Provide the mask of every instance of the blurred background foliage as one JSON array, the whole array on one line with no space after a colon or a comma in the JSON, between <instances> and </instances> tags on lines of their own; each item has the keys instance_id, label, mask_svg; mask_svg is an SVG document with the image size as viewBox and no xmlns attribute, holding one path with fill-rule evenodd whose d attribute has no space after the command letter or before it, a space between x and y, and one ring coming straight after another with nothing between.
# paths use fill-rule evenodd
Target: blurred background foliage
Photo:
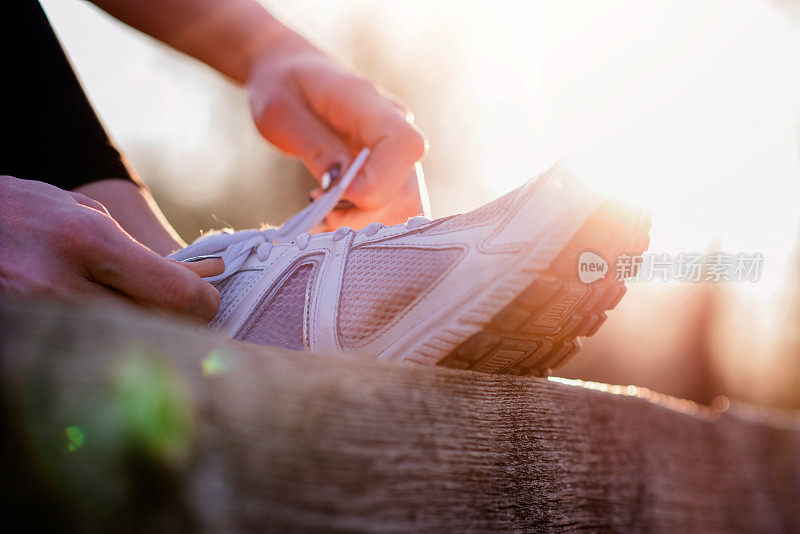
<instances>
[{"instance_id":1,"label":"blurred background foliage","mask_svg":"<svg viewBox=\"0 0 800 534\"><path fill-rule=\"evenodd\" d=\"M797 254L800 181L800 27L798 1L749 0L694 2L527 2L343 1L283 0L268 3L271 10L332 54L354 65L411 106L432 147L424 162L435 217L471 209L520 184L564 153L573 171L591 185L651 208L655 216L651 251L672 253L720 250L763 253L765 270L759 283L636 283L596 336L585 341L583 351L558 375L623 384L631 383L706 403L721 395L783 407L800 407L800 259ZM314 181L301 164L281 154L260 139L250 119L246 93L207 68L147 38L79 1L45 0L45 6L99 112L176 229L188 242L210 228L279 224L307 204Z\"/></svg>"}]
</instances>

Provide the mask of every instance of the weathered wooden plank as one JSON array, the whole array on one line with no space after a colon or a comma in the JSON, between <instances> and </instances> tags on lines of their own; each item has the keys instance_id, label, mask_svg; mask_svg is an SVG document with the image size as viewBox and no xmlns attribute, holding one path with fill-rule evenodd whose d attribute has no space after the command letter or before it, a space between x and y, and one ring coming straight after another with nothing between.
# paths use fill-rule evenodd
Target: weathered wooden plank
<instances>
[{"instance_id":1,"label":"weathered wooden plank","mask_svg":"<svg viewBox=\"0 0 800 534\"><path fill-rule=\"evenodd\" d=\"M184 530L350 530L417 531L518 529L560 532L573 530L726 532L731 531L800 532L800 428L794 415L764 417L734 407L721 413L632 388L616 389L626 395L534 378L518 378L303 354L232 343L203 335L170 319L112 308L77 309L38 302L6 300L0 308L4 429L11 451L4 457L5 482L16 487L5 517L22 514L30 522L102 527Z\"/></svg>"}]
</instances>

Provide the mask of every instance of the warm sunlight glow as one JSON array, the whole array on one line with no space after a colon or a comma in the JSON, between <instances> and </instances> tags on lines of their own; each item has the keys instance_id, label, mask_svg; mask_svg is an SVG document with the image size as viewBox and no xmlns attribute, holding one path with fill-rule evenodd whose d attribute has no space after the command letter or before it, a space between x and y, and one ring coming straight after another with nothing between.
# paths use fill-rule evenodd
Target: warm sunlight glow
<instances>
[{"instance_id":1,"label":"warm sunlight glow","mask_svg":"<svg viewBox=\"0 0 800 534\"><path fill-rule=\"evenodd\" d=\"M767 300L780 288L797 237L800 190L799 142L800 97L800 22L768 0L642 1L473 2L276 0L268 3L278 14L328 49L345 55L351 37L344 22L354 20L378 30L396 70L409 72L403 84L423 95L438 89L436 80L423 73L449 68L455 74L444 105L414 104L420 124L440 122L452 127L431 140L429 175L434 216L474 207L512 188L565 154L570 168L590 185L651 208L654 221L651 251L672 253L705 251L713 241L720 250L764 254L763 273L760 282L741 284L747 292ZM186 63L79 2L44 2L103 116L120 143L134 155L143 142L168 154L165 160L177 177L190 159L204 172L191 174L192 185L184 200L188 203L215 195L221 186L217 176L235 164L209 131L216 109L205 88L216 75ZM436 180L447 180L448 194L437 194ZM421 58L415 43L425 42L429 52ZM427 72L416 67L423 61L434 63Z\"/></svg>"}]
</instances>

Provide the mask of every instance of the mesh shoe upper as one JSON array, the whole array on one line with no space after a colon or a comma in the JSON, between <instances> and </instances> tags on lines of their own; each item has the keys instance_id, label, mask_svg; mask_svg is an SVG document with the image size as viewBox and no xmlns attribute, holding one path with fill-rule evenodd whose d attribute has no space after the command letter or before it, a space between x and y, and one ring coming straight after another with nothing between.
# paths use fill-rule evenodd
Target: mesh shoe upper
<instances>
[{"instance_id":1,"label":"mesh shoe upper","mask_svg":"<svg viewBox=\"0 0 800 534\"><path fill-rule=\"evenodd\" d=\"M388 247L364 247L353 250L348 257L344 272L338 317L339 341L344 348L357 348L367 342L384 327L403 312L413 301L431 287L462 254L460 249L427 249Z\"/></svg>"},{"instance_id":2,"label":"mesh shoe upper","mask_svg":"<svg viewBox=\"0 0 800 534\"><path fill-rule=\"evenodd\" d=\"M489 317L515 298L535 274L547 268L572 234L600 201L571 185L567 175L549 179L556 171L552 170L512 192L469 213L435 221L415 216L405 224L387 227L375 222L358 231L346 227L313 236L303 231L319 214L313 210L299 214L282 228L210 235L173 256L185 260L197 254L219 254L226 263L225 273L207 279L219 288L222 302L220 312L209 328L240 340L290 349L320 352L361 351L386 359L400 359L435 364L487 322ZM548 314L560 310L555 304Z\"/></svg>"},{"instance_id":3,"label":"mesh shoe upper","mask_svg":"<svg viewBox=\"0 0 800 534\"><path fill-rule=\"evenodd\" d=\"M437 235L455 231L493 223L501 218L511 206L517 193L517 189L507 194L475 209L469 212L450 217L443 221L432 225L423 232L426 235Z\"/></svg>"},{"instance_id":4,"label":"mesh shoe upper","mask_svg":"<svg viewBox=\"0 0 800 534\"><path fill-rule=\"evenodd\" d=\"M264 231L249 230L227 234L211 234L175 255L179 258L189 257L192 252L207 254L220 250L226 263L226 273L209 279L219 289L221 297L220 312L208 327L214 329L232 321L232 316L246 308L247 314L229 334L243 341L298 350L310 348L308 343L309 297L322 289L319 284L336 284L335 299L326 300L324 312L336 317L330 328L338 349L362 349L393 325L437 284L465 253L464 246L438 246L442 236L494 224L513 206L516 190L471 212L432 222L423 218L411 219L407 224L386 228L376 223L356 232L343 228L327 236L328 248L348 234L351 245L337 255L343 263L338 278L319 281L320 265L330 259L324 254L281 267L262 262L275 254L274 247L293 258L312 242L307 233L287 242L273 242L276 229ZM389 235L374 244L352 244L353 235L369 236L381 231ZM429 235L437 246L408 245L409 234ZM273 279L268 285L263 278ZM263 258L260 251L266 246Z\"/></svg>"},{"instance_id":5,"label":"mesh shoe upper","mask_svg":"<svg viewBox=\"0 0 800 534\"><path fill-rule=\"evenodd\" d=\"M213 326L225 321L236 307L239 302L255 283L261 274L261 270L242 270L215 285L220 293L220 308L218 314L209 326Z\"/></svg>"}]
</instances>

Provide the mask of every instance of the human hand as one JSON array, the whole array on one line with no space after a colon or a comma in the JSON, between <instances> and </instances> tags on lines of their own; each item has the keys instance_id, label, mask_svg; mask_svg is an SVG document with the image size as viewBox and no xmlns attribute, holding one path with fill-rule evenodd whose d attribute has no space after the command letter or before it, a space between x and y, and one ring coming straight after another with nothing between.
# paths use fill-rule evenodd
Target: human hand
<instances>
[{"instance_id":1,"label":"human hand","mask_svg":"<svg viewBox=\"0 0 800 534\"><path fill-rule=\"evenodd\" d=\"M272 42L267 50L254 60L248 83L252 110L257 127L265 138L284 151L300 158L319 181L327 171L334 181L343 173L361 148L370 147L371 154L364 167L350 186L344 198L352 203L352 208L333 211L327 221L330 230L344 224L359 229L374 220L393 225L423 212L423 203L414 164L422 158L426 149L426 140L413 123L413 115L394 98L351 70L333 61L300 37L290 32L284 38ZM312 198L322 193L320 189L312 192Z\"/></svg>"},{"instance_id":2,"label":"human hand","mask_svg":"<svg viewBox=\"0 0 800 534\"><path fill-rule=\"evenodd\" d=\"M163 258L132 239L107 213L103 205L81 194L68 192L41 182L0 175L0 291L45 295L69 301L126 300L145 304L209 322L219 310L219 292L199 277L219 274L225 268L221 260L209 260L192 264L183 264Z\"/></svg>"},{"instance_id":3,"label":"human hand","mask_svg":"<svg viewBox=\"0 0 800 534\"><path fill-rule=\"evenodd\" d=\"M342 174L362 147L370 147L371 155L365 167L349 188L345 198L354 204L355 208L335 211L328 220L329 226L347 224L357 228L375 220L388 224L403 222L406 218L422 213L423 203L412 166L424 156L426 140L414 125L411 113L393 97L347 67L334 61L273 17L256 0L193 0L165 3L152 0L92 0L100 7L119 19L208 64L237 82L247 84L256 125L264 137L281 149L300 158L319 181L326 171Z\"/></svg>"}]
</instances>

